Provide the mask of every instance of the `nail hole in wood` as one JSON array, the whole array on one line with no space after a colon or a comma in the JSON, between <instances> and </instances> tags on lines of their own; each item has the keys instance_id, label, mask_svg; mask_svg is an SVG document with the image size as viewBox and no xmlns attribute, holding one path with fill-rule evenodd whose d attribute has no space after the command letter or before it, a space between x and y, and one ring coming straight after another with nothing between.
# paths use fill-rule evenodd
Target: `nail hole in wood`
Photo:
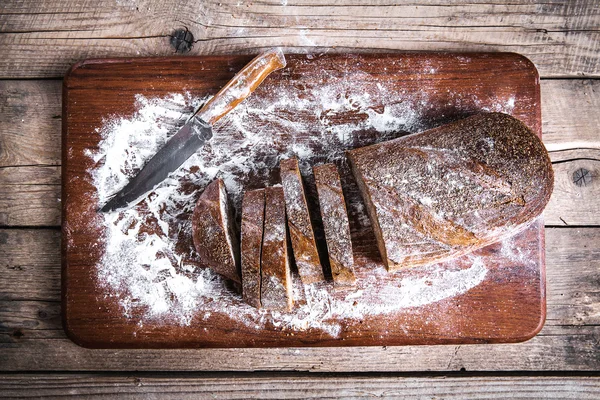
<instances>
[{"instance_id":1,"label":"nail hole in wood","mask_svg":"<svg viewBox=\"0 0 600 400\"><path fill-rule=\"evenodd\" d=\"M574 172L572 177L573 181L577 186L581 187L590 185L592 182L592 175L589 170L588 170L584 168L580 168Z\"/></svg>"},{"instance_id":2,"label":"nail hole in wood","mask_svg":"<svg viewBox=\"0 0 600 400\"><path fill-rule=\"evenodd\" d=\"M175 49L175 53L186 53L190 51L193 46L194 41L194 37L192 33L191 33L186 26L185 29L178 29L174 31L172 35L170 35L170 43Z\"/></svg>"}]
</instances>

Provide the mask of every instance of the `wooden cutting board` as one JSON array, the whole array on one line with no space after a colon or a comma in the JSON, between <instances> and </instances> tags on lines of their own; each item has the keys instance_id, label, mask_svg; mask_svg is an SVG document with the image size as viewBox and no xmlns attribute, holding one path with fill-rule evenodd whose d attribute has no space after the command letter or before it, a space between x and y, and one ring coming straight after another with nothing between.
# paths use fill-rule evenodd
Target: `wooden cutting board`
<instances>
[{"instance_id":1,"label":"wooden cutting board","mask_svg":"<svg viewBox=\"0 0 600 400\"><path fill-rule=\"evenodd\" d=\"M189 232L189 214L205 183L197 166L184 171L179 182L188 199L169 221L170 236L177 259L162 287L168 309L152 315L125 284L107 285L103 255L116 249L107 246L105 218L96 211L100 205L93 173L106 160L89 156L98 153L105 128L116 119L134 119L140 109L140 99L163 99L179 94L191 99L202 99L220 89L252 57L238 56L90 60L74 65L63 83L63 258L62 285L64 326L69 337L82 346L124 348L339 346L517 342L532 338L542 327L545 317L545 275L543 222L540 217L532 226L509 240L492 245L450 263L389 273L383 269L374 239L342 151L429 128L483 111L500 111L513 114L541 136L540 90L537 72L531 61L511 53L398 53L392 54L288 55L288 67L271 75L243 105L214 128L220 135L211 144L214 152L239 140L240 145L254 134L272 144L257 143L251 161L240 159L239 163L262 162L262 171L245 173L237 182L238 188L255 188L278 183L277 160L283 154L297 154L307 170L311 165L333 160L340 168L349 211L359 287L353 291L334 291L329 283L311 289L295 282L298 310L286 316L256 311L243 303L235 288L210 277L198 263ZM218 295L201 292L184 319L173 316L182 306L176 290L167 284L176 276L189 282L218 286ZM312 210L315 216L315 190L309 173L305 176ZM139 229L161 235L155 223ZM135 270L139 266L123 263L123 271ZM190 115L192 100L181 115ZM150 254L150 258L165 258L164 254Z\"/></svg>"}]
</instances>

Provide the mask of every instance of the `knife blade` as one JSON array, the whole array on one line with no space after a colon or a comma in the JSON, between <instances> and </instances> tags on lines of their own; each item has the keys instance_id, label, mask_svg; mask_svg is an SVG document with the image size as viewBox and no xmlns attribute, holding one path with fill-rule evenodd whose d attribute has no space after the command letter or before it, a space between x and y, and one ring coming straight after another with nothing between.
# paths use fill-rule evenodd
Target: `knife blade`
<instances>
[{"instance_id":1,"label":"knife blade","mask_svg":"<svg viewBox=\"0 0 600 400\"><path fill-rule=\"evenodd\" d=\"M284 67L286 63L283 53L280 48L275 48L258 55L232 78L223 88L192 116L144 166L136 176L132 179L99 210L103 212L109 212L125 208L137 203L173 172L177 170L186 160L208 141L213 137L213 124L228 113L252 93L264 80L271 73Z\"/></svg>"}]
</instances>

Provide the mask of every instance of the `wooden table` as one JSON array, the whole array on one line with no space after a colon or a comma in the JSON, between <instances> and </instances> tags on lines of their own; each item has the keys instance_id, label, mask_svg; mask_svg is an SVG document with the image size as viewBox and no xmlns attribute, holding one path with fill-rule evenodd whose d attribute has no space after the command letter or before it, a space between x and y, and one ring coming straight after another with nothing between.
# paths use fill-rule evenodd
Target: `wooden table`
<instances>
[{"instance_id":1,"label":"wooden table","mask_svg":"<svg viewBox=\"0 0 600 400\"><path fill-rule=\"evenodd\" d=\"M176 398L212 396L220 398L401 396L406 395L441 398L522 397L595 398L600 397L600 164L600 8L596 1L548 2L512 1L509 6L498 2L427 2L402 6L390 1L326 1L327 5L306 1L101 0L97 1L7 0L0 7L0 396L96 396L113 398L117 393L143 397L153 394ZM61 77L74 62L91 57L145 56L183 54L245 54L280 45L288 52L320 52L420 50L472 51L515 51L533 60L541 76L544 141L554 163L556 182L553 197L545 213L547 253L547 323L539 335L526 343L506 345L209 350L90 350L79 347L66 338L60 323L60 182Z\"/></svg>"}]
</instances>

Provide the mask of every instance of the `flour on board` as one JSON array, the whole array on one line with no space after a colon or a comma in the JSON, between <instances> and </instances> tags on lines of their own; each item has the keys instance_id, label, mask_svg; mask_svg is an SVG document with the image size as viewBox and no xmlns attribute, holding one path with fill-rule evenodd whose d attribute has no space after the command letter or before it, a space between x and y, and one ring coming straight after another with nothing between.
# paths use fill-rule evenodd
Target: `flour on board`
<instances>
[{"instance_id":1,"label":"flour on board","mask_svg":"<svg viewBox=\"0 0 600 400\"><path fill-rule=\"evenodd\" d=\"M178 216L193 211L197 192L217 177L223 178L234 205L239 208L246 178L251 175L270 186L269 176L281 159L297 156L305 166L315 161L338 161L344 159L344 151L356 145L354 133L370 129L376 131L381 141L398 131L416 132L423 129L418 105L428 100L424 97L405 102L391 101L385 107L374 108L370 94L355 89L351 79L323 83L309 97L297 98L283 91L277 101L266 103L252 96L223 118L210 143L199 150L137 206L124 211L103 214L105 251L97 266L97 278L105 294L117 299L126 316L140 319L140 326L145 321L167 321L171 324L189 325L194 318L206 318L221 313L250 327L262 328L267 323L285 329L318 329L336 338L340 332L339 318L357 319L429 304L467 292L485 279L487 268L478 257L472 256L472 266L466 269L433 266L422 269L421 277L399 276L397 286L377 290L375 283L378 275L387 274L383 267L376 267L360 280L356 291L341 299L332 297L328 289L322 286L299 287L296 278L295 295L301 293L305 301L290 314L256 309L243 303L241 297L230 290L222 279L210 270L198 267L185 261L196 256L194 249L176 249L177 237L190 234L191 224ZM103 204L126 183L206 99L196 98L186 93L176 93L162 98L148 98L142 95L136 96L135 113L129 116L111 116L97 129L102 138L96 151L87 151L86 155L95 161L95 166L88 171L97 191L98 204ZM310 132L309 141L300 142L280 134L283 128L292 132ZM296 121L288 118L295 113L312 113L320 126L309 126L301 118ZM335 116L345 112L358 112L363 116L352 123L338 123ZM384 100L397 94L380 85L378 95ZM512 99L496 108L510 108L515 104ZM193 191L182 189L182 182L192 183ZM357 205L359 217L366 222L362 207ZM368 296L370 302L360 301Z\"/></svg>"}]
</instances>

